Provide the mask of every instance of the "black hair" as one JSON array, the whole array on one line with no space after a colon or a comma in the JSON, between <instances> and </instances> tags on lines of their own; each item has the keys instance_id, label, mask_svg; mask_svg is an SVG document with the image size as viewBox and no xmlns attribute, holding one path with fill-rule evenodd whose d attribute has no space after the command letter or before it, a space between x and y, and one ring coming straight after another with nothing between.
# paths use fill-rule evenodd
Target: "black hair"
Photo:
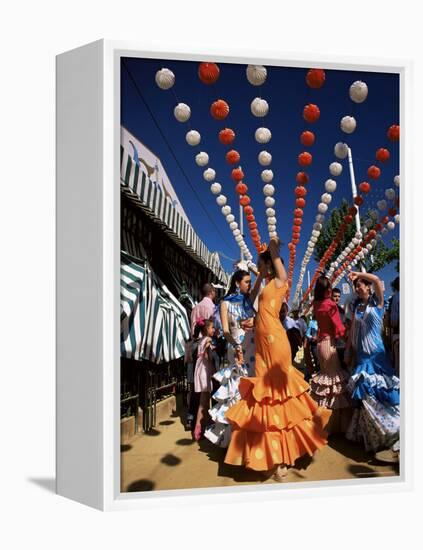
<instances>
[{"instance_id":1,"label":"black hair","mask_svg":"<svg viewBox=\"0 0 423 550\"><path fill-rule=\"evenodd\" d=\"M322 276L319 276L316 282L314 289L314 300L319 301L321 301L327 298L328 292L331 288L331 284L329 279L324 275L320 275Z\"/></svg>"},{"instance_id":2,"label":"black hair","mask_svg":"<svg viewBox=\"0 0 423 550\"><path fill-rule=\"evenodd\" d=\"M339 294L340 296L341 294L341 292L339 288L333 288L332 290L332 294L335 293Z\"/></svg>"},{"instance_id":3,"label":"black hair","mask_svg":"<svg viewBox=\"0 0 423 550\"><path fill-rule=\"evenodd\" d=\"M240 269L236 271L232 275L228 293L225 295L228 296L235 293L237 285L237 283L241 282L245 276L249 276L249 273L244 270Z\"/></svg>"},{"instance_id":4,"label":"black hair","mask_svg":"<svg viewBox=\"0 0 423 550\"><path fill-rule=\"evenodd\" d=\"M398 276L391 282L391 286L393 290L399 291L400 287L400 279Z\"/></svg>"},{"instance_id":5,"label":"black hair","mask_svg":"<svg viewBox=\"0 0 423 550\"><path fill-rule=\"evenodd\" d=\"M372 287L372 283L369 281L365 279L358 277L353 281L354 290L355 288L356 290L357 285L360 281L368 287L370 288Z\"/></svg>"}]
</instances>

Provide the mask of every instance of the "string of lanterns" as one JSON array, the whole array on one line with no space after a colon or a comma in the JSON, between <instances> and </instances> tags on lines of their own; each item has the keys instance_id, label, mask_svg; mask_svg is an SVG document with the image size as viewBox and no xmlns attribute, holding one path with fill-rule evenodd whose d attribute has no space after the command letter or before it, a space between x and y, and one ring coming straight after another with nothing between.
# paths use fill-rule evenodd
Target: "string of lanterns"
<instances>
[{"instance_id":1,"label":"string of lanterns","mask_svg":"<svg viewBox=\"0 0 423 550\"><path fill-rule=\"evenodd\" d=\"M252 260L252 255L242 235L226 196L222 192L222 186L219 182L215 181L216 175L216 171L211 167L207 167L203 173L203 177L207 182L211 183L210 189L212 194L216 196L216 202L221 209L222 214L226 220L237 244L248 260ZM200 80L206 84L212 84L216 82L220 73L219 67L213 63L200 63L198 73ZM175 74L167 68L163 68L156 73L155 80L160 89L167 90L173 87L175 83ZM210 108L210 112L213 117L218 120L223 120L229 113L229 105L223 100L219 99L212 103ZM178 102L174 109L174 115L177 121L183 123L188 123L191 116L191 108L187 104ZM199 145L201 141L201 134L197 130L191 129L186 133L186 142L191 146L195 147ZM208 153L204 151L200 151L195 157L196 164L200 167L206 167L209 163L209 157ZM219 135L219 138L222 143L231 143L236 136L232 130L228 131L222 130ZM227 154L227 160L233 162L239 161L239 155L233 150Z\"/></svg>"}]
</instances>

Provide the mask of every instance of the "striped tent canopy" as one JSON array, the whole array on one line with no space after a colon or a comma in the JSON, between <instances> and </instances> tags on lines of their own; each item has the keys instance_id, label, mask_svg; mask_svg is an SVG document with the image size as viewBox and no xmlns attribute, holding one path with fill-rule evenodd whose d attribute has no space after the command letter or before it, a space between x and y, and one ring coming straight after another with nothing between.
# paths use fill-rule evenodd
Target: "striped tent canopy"
<instances>
[{"instance_id":1,"label":"striped tent canopy","mask_svg":"<svg viewBox=\"0 0 423 550\"><path fill-rule=\"evenodd\" d=\"M189 338L189 322L185 309L151 269L147 264L141 265L127 254L121 253L121 356L138 360L147 360L154 363L168 362L184 356L184 341Z\"/></svg>"},{"instance_id":2,"label":"striped tent canopy","mask_svg":"<svg viewBox=\"0 0 423 550\"><path fill-rule=\"evenodd\" d=\"M139 163L135 162L129 152L121 146L121 187L123 192L140 207L157 223L161 225L163 230L192 257L210 269L222 284L227 284L229 277L222 267L217 253L211 253L195 233L191 225L182 217L174 206L169 196L165 196L159 185L151 181L140 167Z\"/></svg>"}]
</instances>

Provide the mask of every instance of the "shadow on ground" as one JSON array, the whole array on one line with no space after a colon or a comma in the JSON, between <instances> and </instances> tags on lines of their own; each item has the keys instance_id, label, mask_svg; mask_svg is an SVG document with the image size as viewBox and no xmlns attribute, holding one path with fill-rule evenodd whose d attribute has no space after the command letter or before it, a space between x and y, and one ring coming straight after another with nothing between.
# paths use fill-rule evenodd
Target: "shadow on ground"
<instances>
[{"instance_id":1,"label":"shadow on ground","mask_svg":"<svg viewBox=\"0 0 423 550\"><path fill-rule=\"evenodd\" d=\"M155 483L150 480L146 479L142 479L135 481L130 484L125 492L134 492L151 491L155 488Z\"/></svg>"}]
</instances>

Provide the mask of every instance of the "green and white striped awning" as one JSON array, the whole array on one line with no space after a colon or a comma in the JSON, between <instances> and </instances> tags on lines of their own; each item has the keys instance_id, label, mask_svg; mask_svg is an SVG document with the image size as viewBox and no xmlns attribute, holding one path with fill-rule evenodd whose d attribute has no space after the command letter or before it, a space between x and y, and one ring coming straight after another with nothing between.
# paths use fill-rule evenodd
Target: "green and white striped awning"
<instances>
[{"instance_id":1,"label":"green and white striped awning","mask_svg":"<svg viewBox=\"0 0 423 550\"><path fill-rule=\"evenodd\" d=\"M129 255L121 253L121 356L138 360L147 360L154 363L168 362L184 356L185 340L189 338L190 331L188 317L185 309L151 269L147 264L141 265L133 260Z\"/></svg>"},{"instance_id":2,"label":"green and white striped awning","mask_svg":"<svg viewBox=\"0 0 423 550\"><path fill-rule=\"evenodd\" d=\"M174 206L169 197L165 196L159 186L152 182L134 161L130 153L121 146L121 190L138 205L166 231L168 235L192 257L211 270L221 283L228 284L228 275L221 266L218 254L211 253L196 234L191 226L180 214Z\"/></svg>"}]
</instances>

